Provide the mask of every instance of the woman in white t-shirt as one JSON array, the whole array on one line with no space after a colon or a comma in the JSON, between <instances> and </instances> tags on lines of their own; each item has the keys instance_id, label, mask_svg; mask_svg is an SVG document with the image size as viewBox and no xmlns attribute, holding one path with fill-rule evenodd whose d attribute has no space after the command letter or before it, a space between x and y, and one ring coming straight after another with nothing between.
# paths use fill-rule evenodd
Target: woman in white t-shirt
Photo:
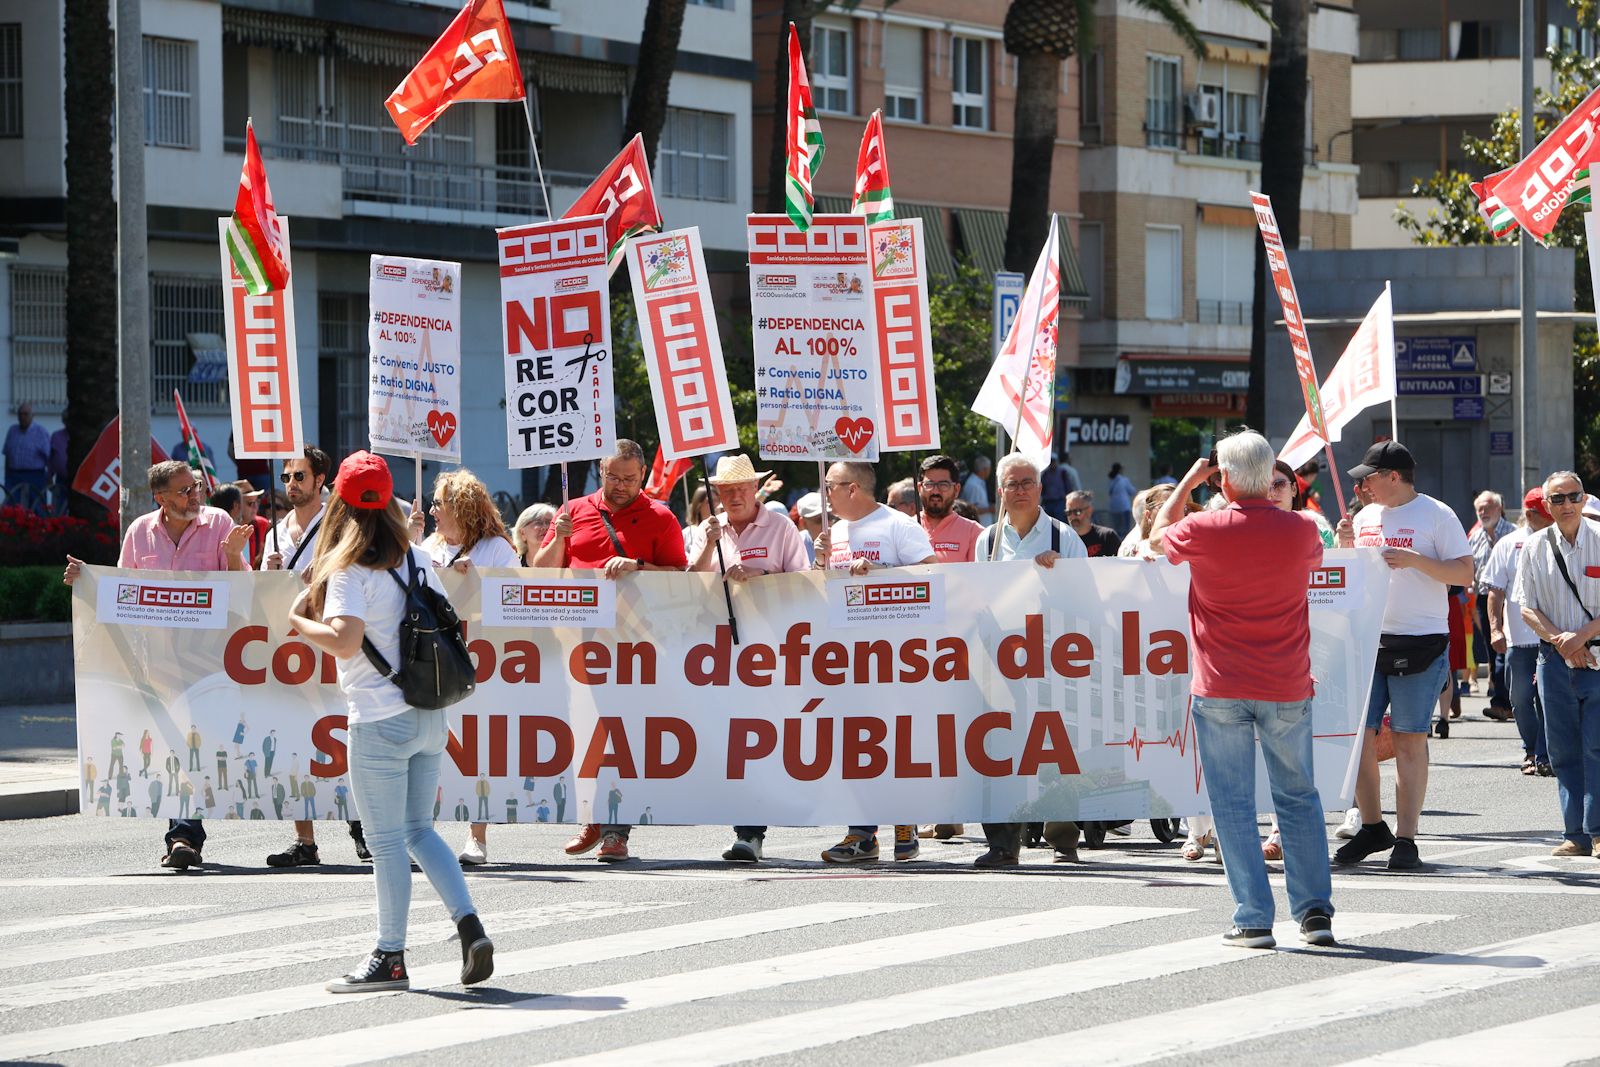
<instances>
[{"instance_id":1,"label":"woman in white t-shirt","mask_svg":"<svg viewBox=\"0 0 1600 1067\"><path fill-rule=\"evenodd\" d=\"M463 952L462 983L485 981L493 972L493 945L485 933L456 860L432 825L433 806L448 729L444 710L420 710L406 704L398 685L377 671L362 652L365 637L390 664L399 666L399 629L407 598L402 585L414 567L420 580L443 592L427 558L410 544L407 520L393 496L393 480L383 458L358 450L341 464L319 537L309 585L290 609L290 622L305 639L336 657L338 685L347 698L350 780L373 858L378 902L378 945L360 968L326 985L331 993L409 989L404 953L411 884L408 853L416 859L457 925Z\"/></svg>"},{"instance_id":2,"label":"woman in white t-shirt","mask_svg":"<svg viewBox=\"0 0 1600 1067\"><path fill-rule=\"evenodd\" d=\"M431 511L436 523L436 530L422 544L435 567L453 569L464 574L472 567L519 567L523 564L484 483L465 467L438 475L434 487L434 500ZM486 823L471 823L468 841L458 855L460 864L474 866L487 862Z\"/></svg>"}]
</instances>

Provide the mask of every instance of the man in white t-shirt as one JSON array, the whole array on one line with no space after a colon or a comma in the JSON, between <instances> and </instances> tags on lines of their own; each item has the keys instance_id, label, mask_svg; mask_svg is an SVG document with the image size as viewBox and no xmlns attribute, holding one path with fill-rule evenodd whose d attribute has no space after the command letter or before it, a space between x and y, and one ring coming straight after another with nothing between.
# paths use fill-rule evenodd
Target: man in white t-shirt
<instances>
[{"instance_id":1,"label":"man in white t-shirt","mask_svg":"<svg viewBox=\"0 0 1600 1067\"><path fill-rule=\"evenodd\" d=\"M1490 646L1505 656L1505 683L1524 749L1523 775L1552 775L1546 737L1536 684L1539 639L1520 614L1521 604L1512 597L1521 556L1527 539L1552 524L1542 485L1530 489L1523 499L1523 524L1501 537L1495 544L1487 563L1478 575L1480 589L1486 593Z\"/></svg>"},{"instance_id":2,"label":"man in white t-shirt","mask_svg":"<svg viewBox=\"0 0 1600 1067\"><path fill-rule=\"evenodd\" d=\"M1452 510L1436 499L1418 493L1414 486L1415 460L1404 446L1390 439L1373 445L1349 475L1369 492L1375 502L1338 525L1340 547L1377 547L1392 571L1369 704L1356 793L1363 827L1334 854L1335 862L1350 865L1379 852L1390 851L1389 870L1413 869L1421 865L1414 839L1428 779L1427 738L1437 701L1448 680L1448 586L1469 584L1473 579L1472 552L1465 532ZM1396 756L1396 829L1392 832L1383 818L1375 736L1388 709Z\"/></svg>"},{"instance_id":3,"label":"man in white t-shirt","mask_svg":"<svg viewBox=\"0 0 1600 1067\"><path fill-rule=\"evenodd\" d=\"M852 575L863 576L873 569L939 562L925 531L915 520L876 501L876 476L871 464L860 462L838 462L827 470L824 486L830 513L837 518L831 529L819 534L815 545L818 569L848 570ZM878 860L877 825L850 826L844 840L821 854L830 863L858 863ZM896 825L895 859L913 860L920 852L915 825Z\"/></svg>"}]
</instances>

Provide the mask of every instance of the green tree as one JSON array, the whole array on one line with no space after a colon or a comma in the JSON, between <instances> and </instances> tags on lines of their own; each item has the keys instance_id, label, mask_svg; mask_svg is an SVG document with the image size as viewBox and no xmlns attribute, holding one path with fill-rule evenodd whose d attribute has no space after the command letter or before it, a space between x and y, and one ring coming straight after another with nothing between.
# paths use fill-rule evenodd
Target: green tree
<instances>
[{"instance_id":1,"label":"green tree","mask_svg":"<svg viewBox=\"0 0 1600 1067\"><path fill-rule=\"evenodd\" d=\"M1450 170L1413 183L1412 196L1434 199L1438 204L1420 215L1398 206L1394 217L1418 245L1465 246L1497 243L1479 212L1477 198L1470 189L1472 175ZM1576 329L1573 348L1574 434L1580 472L1588 480L1600 476L1600 338L1591 324ZM1600 81L1600 59L1551 50L1554 91L1535 87L1534 141L1544 138ZM1518 109L1510 109L1497 116L1487 137L1463 136L1462 149L1481 177L1513 165L1521 159L1521 117ZM1574 301L1578 310L1594 312L1590 257L1579 207L1563 210L1547 244L1575 250ZM1521 229L1503 240L1513 243L1523 237Z\"/></svg>"}]
</instances>

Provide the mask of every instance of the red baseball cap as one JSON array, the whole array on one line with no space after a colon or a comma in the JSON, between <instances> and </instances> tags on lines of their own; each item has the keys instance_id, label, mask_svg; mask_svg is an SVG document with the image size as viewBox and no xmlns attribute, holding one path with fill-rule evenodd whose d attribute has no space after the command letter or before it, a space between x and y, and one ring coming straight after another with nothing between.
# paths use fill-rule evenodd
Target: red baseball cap
<instances>
[{"instance_id":1,"label":"red baseball cap","mask_svg":"<svg viewBox=\"0 0 1600 1067\"><path fill-rule=\"evenodd\" d=\"M335 482L335 490L344 502L353 508L377 510L387 507L393 494L392 476L385 460L381 457L364 450L351 453L340 465ZM375 500L362 498L369 493L377 495Z\"/></svg>"},{"instance_id":2,"label":"red baseball cap","mask_svg":"<svg viewBox=\"0 0 1600 1067\"><path fill-rule=\"evenodd\" d=\"M1549 521L1552 517L1546 503L1543 486L1537 486L1527 491L1523 499L1523 507L1525 511L1532 511Z\"/></svg>"}]
</instances>

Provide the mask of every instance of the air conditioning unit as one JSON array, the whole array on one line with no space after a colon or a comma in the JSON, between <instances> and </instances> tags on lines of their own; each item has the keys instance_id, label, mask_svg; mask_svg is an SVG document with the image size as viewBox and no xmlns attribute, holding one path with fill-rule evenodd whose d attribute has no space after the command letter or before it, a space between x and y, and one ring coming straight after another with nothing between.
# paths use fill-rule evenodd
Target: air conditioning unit
<instances>
[{"instance_id":1,"label":"air conditioning unit","mask_svg":"<svg viewBox=\"0 0 1600 1067\"><path fill-rule=\"evenodd\" d=\"M1220 124L1220 95L1212 93L1195 92L1186 94L1184 100L1186 124L1193 126L1214 127Z\"/></svg>"}]
</instances>

